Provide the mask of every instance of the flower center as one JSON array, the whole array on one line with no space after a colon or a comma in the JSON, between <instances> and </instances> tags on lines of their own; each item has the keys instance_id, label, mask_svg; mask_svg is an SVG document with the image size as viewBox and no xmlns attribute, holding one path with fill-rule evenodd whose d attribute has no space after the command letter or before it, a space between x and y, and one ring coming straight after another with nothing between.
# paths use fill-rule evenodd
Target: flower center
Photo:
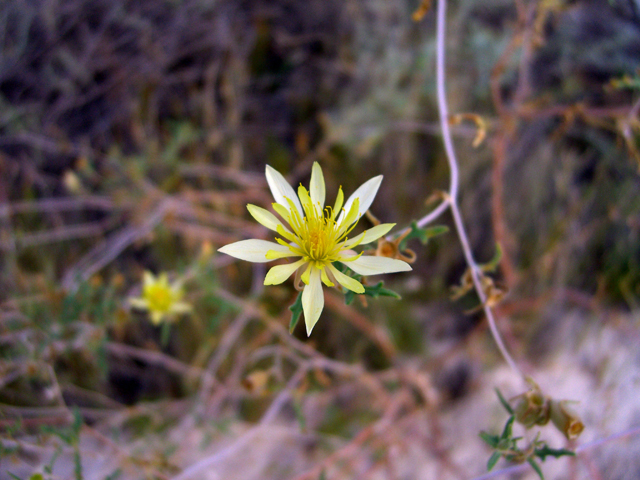
<instances>
[{"instance_id":1,"label":"flower center","mask_svg":"<svg viewBox=\"0 0 640 480\"><path fill-rule=\"evenodd\" d=\"M285 230L284 226L278 226L277 231L280 235L288 240L288 245L283 239L275 238L282 245L287 246L294 254L299 255L307 262L321 269L334 262L338 261L348 239L349 234L357 223L359 199L355 199L347 213L342 208L342 196L340 191L336 205L332 208L328 206L322 209L320 202L313 203L308 192L304 187L300 186L298 190L298 195L303 212L298 209L292 201L288 199L289 209L282 214L291 227L291 232ZM273 207L277 209L277 203Z\"/></svg>"},{"instance_id":2,"label":"flower center","mask_svg":"<svg viewBox=\"0 0 640 480\"><path fill-rule=\"evenodd\" d=\"M338 253L339 249L339 240L336 222L332 219L330 207L326 209L321 213L315 208L304 209L306 214L301 223L302 229L297 232L301 241L301 247L305 255L308 260L323 264L330 263L334 255Z\"/></svg>"},{"instance_id":3,"label":"flower center","mask_svg":"<svg viewBox=\"0 0 640 480\"><path fill-rule=\"evenodd\" d=\"M149 310L153 311L164 312L169 311L173 301L173 296L171 291L160 285L151 285L145 288L144 297L147 301L149 305Z\"/></svg>"}]
</instances>

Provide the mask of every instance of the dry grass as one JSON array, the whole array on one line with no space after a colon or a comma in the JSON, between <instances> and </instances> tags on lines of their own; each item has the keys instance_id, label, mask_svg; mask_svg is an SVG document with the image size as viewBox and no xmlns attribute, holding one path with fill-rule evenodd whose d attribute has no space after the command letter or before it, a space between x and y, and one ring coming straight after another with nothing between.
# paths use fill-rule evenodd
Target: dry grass
<instances>
[{"instance_id":1,"label":"dry grass","mask_svg":"<svg viewBox=\"0 0 640 480\"><path fill-rule=\"evenodd\" d=\"M313 161L322 162L331 198L341 184L347 193L375 172L386 176L372 211L382 220L405 226L431 211L425 201L450 181L436 114L434 13L415 24L410 18L419 2L347 1L149 1L13 0L0 4L0 477L119 479L123 478L302 479L506 478L513 470L484 473L490 452L477 436L480 430L498 431L507 419L492 390L498 386L508 398L523 392L517 376L504 367L481 314L463 314L477 304L474 296L450 303L449 288L459 283L466 266L455 234L408 246L419 253L412 274L384 278L404 299L371 299L346 306L337 291L327 292L325 311L311 338L287 329L295 291L290 284L264 288L265 269L215 254L216 247L243 238L267 238L268 232L249 220L246 203L268 206L271 200L262 172L266 163L305 184ZM447 88L451 112L479 114L487 133L483 145L473 148L478 125L468 120L452 127L460 164L460 205L476 258L487 262L499 243L505 252L495 279L510 295L494 309L498 326L521 368L554 397L575 399L587 429L575 444L545 428L550 445L577 448L578 456L542 464L548 479L632 480L639 477L638 326L640 271L637 89L632 88L640 62L640 20L631 3L601 1L551 2L498 0L482 3L466 0L450 4ZM174 322L167 345L143 313L130 311L126 298L138 295L144 269L183 279L193 313ZM628 88L614 88L609 81L629 75ZM520 478L536 478L528 468Z\"/></svg>"}]
</instances>

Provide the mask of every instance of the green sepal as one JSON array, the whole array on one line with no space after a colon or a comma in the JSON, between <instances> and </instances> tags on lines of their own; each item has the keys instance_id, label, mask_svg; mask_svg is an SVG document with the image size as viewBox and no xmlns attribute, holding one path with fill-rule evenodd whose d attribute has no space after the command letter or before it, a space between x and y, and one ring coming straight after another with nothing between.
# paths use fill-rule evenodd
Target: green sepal
<instances>
[{"instance_id":1,"label":"green sepal","mask_svg":"<svg viewBox=\"0 0 640 480\"><path fill-rule=\"evenodd\" d=\"M303 311L302 304L302 290L298 295L295 302L288 308L292 312L292 316L289 325L289 333L292 334L300 318Z\"/></svg>"},{"instance_id":2,"label":"green sepal","mask_svg":"<svg viewBox=\"0 0 640 480\"><path fill-rule=\"evenodd\" d=\"M404 239L400 242L399 247L400 250L404 250L406 247L407 241L416 238L424 245L432 238L443 234L448 232L449 228L446 226L436 226L428 228L421 228L418 226L416 221L412 221L410 226L411 230Z\"/></svg>"}]
</instances>

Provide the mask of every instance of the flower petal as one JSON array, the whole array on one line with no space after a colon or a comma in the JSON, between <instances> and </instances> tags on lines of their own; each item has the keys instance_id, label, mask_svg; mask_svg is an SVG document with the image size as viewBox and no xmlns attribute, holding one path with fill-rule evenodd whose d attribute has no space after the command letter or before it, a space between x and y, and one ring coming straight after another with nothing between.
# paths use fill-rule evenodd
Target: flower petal
<instances>
[{"instance_id":1,"label":"flower petal","mask_svg":"<svg viewBox=\"0 0 640 480\"><path fill-rule=\"evenodd\" d=\"M264 285L277 285L282 283L286 280L301 266L305 263L303 259L298 261L290 264L280 265L275 266L270 269L267 274L264 281Z\"/></svg>"},{"instance_id":2,"label":"flower petal","mask_svg":"<svg viewBox=\"0 0 640 480\"><path fill-rule=\"evenodd\" d=\"M344 232L350 231L360 218L358 213L359 209L359 200L360 199L356 198L351 205L350 210L346 213L346 217L340 216L338 222L339 227L338 230L340 236L346 233Z\"/></svg>"},{"instance_id":3,"label":"flower petal","mask_svg":"<svg viewBox=\"0 0 640 480\"><path fill-rule=\"evenodd\" d=\"M137 298L130 298L129 297L128 302L133 308L142 310L146 310L150 307L149 306L147 299L135 297Z\"/></svg>"},{"instance_id":4,"label":"flower petal","mask_svg":"<svg viewBox=\"0 0 640 480\"><path fill-rule=\"evenodd\" d=\"M159 325L162 321L164 317L164 313L157 311L151 311L149 315L150 322L154 325Z\"/></svg>"},{"instance_id":5,"label":"flower petal","mask_svg":"<svg viewBox=\"0 0 640 480\"><path fill-rule=\"evenodd\" d=\"M298 198L292 187L280 173L268 165L267 164L265 175L272 194L277 203L280 204L289 209L289 204L286 199L289 199L297 209L301 216L304 215Z\"/></svg>"},{"instance_id":6,"label":"flower petal","mask_svg":"<svg viewBox=\"0 0 640 480\"><path fill-rule=\"evenodd\" d=\"M369 180L362 185L349 197L344 206L343 212L338 219L338 223L342 220L345 211L348 213L355 199L359 199L359 213L358 218L364 214L369 208L373 202L384 176L380 175Z\"/></svg>"},{"instance_id":7,"label":"flower petal","mask_svg":"<svg viewBox=\"0 0 640 480\"><path fill-rule=\"evenodd\" d=\"M354 246L362 244L367 244L373 242L387 233L395 226L395 223L390 223L384 224L377 225L363 232L362 233L346 242L344 246L346 248L351 248Z\"/></svg>"},{"instance_id":8,"label":"flower petal","mask_svg":"<svg viewBox=\"0 0 640 480\"><path fill-rule=\"evenodd\" d=\"M160 286L167 288L170 288L167 272L164 272L159 274L159 275L156 279L156 283L159 287Z\"/></svg>"},{"instance_id":9,"label":"flower petal","mask_svg":"<svg viewBox=\"0 0 640 480\"><path fill-rule=\"evenodd\" d=\"M374 275L386 273L392 273L404 271L411 271L412 269L410 265L403 261L386 257L376 256L362 256L359 258L349 262L347 266L352 270L357 273L364 276Z\"/></svg>"},{"instance_id":10,"label":"flower petal","mask_svg":"<svg viewBox=\"0 0 640 480\"><path fill-rule=\"evenodd\" d=\"M151 285L155 283L156 279L152 272L145 270L143 274L143 287L146 287Z\"/></svg>"},{"instance_id":11,"label":"flower petal","mask_svg":"<svg viewBox=\"0 0 640 480\"><path fill-rule=\"evenodd\" d=\"M363 285L358 281L349 276L344 274L338 270L332 265L329 265L329 269L339 283L347 289L359 294L364 293L365 290Z\"/></svg>"},{"instance_id":12,"label":"flower petal","mask_svg":"<svg viewBox=\"0 0 640 480\"><path fill-rule=\"evenodd\" d=\"M174 302L170 308L170 313L177 314L184 314L189 313L193 310L191 305L185 302Z\"/></svg>"},{"instance_id":13,"label":"flower petal","mask_svg":"<svg viewBox=\"0 0 640 480\"><path fill-rule=\"evenodd\" d=\"M257 222L273 231L277 231L277 228L280 224L287 231L289 231L282 223L277 217L267 210L252 204L248 204L247 207L248 210L251 215Z\"/></svg>"},{"instance_id":14,"label":"flower petal","mask_svg":"<svg viewBox=\"0 0 640 480\"><path fill-rule=\"evenodd\" d=\"M344 194L342 190L342 187L340 185L338 192L331 216L332 220L336 220L336 218L341 211L344 200Z\"/></svg>"},{"instance_id":15,"label":"flower petal","mask_svg":"<svg viewBox=\"0 0 640 480\"><path fill-rule=\"evenodd\" d=\"M330 279L327 273L327 268L321 268L321 279L324 284L329 287L331 287L335 286L335 285L332 280L333 279Z\"/></svg>"},{"instance_id":16,"label":"flower petal","mask_svg":"<svg viewBox=\"0 0 640 480\"><path fill-rule=\"evenodd\" d=\"M277 213L290 225L292 225L292 221L291 214L288 208L274 202L272 206Z\"/></svg>"},{"instance_id":17,"label":"flower petal","mask_svg":"<svg viewBox=\"0 0 640 480\"><path fill-rule=\"evenodd\" d=\"M304 186L300 185L298 188L298 196L305 213L305 216L308 218L314 215L315 210L316 211L310 196L309 193Z\"/></svg>"},{"instance_id":18,"label":"flower petal","mask_svg":"<svg viewBox=\"0 0 640 480\"><path fill-rule=\"evenodd\" d=\"M316 268L312 268L310 273L308 285L305 286L302 295L302 303L307 333L308 337L319 318L324 306L324 298L321 280L321 274L320 270Z\"/></svg>"},{"instance_id":19,"label":"flower petal","mask_svg":"<svg viewBox=\"0 0 640 480\"><path fill-rule=\"evenodd\" d=\"M273 250L269 250L266 255L266 257L269 261L279 259L300 256L303 254L294 252L290 246L286 243L287 251L277 252Z\"/></svg>"},{"instance_id":20,"label":"flower petal","mask_svg":"<svg viewBox=\"0 0 640 480\"><path fill-rule=\"evenodd\" d=\"M276 243L257 239L250 239L237 242L219 248L218 251L239 259L252 262L261 263L269 262L271 259L266 257L267 252L272 250L280 253L290 252L289 248ZM291 253L292 256L296 254Z\"/></svg>"},{"instance_id":21,"label":"flower petal","mask_svg":"<svg viewBox=\"0 0 640 480\"><path fill-rule=\"evenodd\" d=\"M315 208L319 205L321 212L324 208L326 193L326 191L324 179L322 170L318 162L314 162L312 169L311 177L310 182L310 194L311 200Z\"/></svg>"}]
</instances>

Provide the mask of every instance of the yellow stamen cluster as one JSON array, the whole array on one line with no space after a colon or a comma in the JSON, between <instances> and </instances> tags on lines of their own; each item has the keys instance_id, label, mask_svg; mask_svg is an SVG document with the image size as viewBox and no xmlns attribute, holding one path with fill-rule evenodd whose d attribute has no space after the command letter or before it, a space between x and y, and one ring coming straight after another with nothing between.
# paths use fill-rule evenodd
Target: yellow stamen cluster
<instances>
[{"instance_id":1,"label":"yellow stamen cluster","mask_svg":"<svg viewBox=\"0 0 640 480\"><path fill-rule=\"evenodd\" d=\"M294 242L300 247L299 249L306 261L315 262L318 267L324 266L338 260L340 251L341 251L353 226L346 229L340 227L336 219L337 214L340 210L341 205L336 205L337 211L329 207L322 210L320 205L313 205L307 190L303 186L299 186L299 195L305 214L303 219L297 210L292 210L291 225L296 235Z\"/></svg>"},{"instance_id":2,"label":"yellow stamen cluster","mask_svg":"<svg viewBox=\"0 0 640 480\"><path fill-rule=\"evenodd\" d=\"M177 296L168 285L164 285L160 283L155 283L144 287L143 292L143 297L148 301L148 310L164 313L168 312L175 301Z\"/></svg>"},{"instance_id":3,"label":"yellow stamen cluster","mask_svg":"<svg viewBox=\"0 0 640 480\"><path fill-rule=\"evenodd\" d=\"M298 196L304 211L304 218L294 205L291 199L286 199L291 208L287 209L276 203L272 204L274 208L287 222L293 231L286 230L281 224L277 228L277 232L291 243L288 243L280 238L274 239L280 244L288 247L292 252L301 257L307 263L321 269L337 261L347 261L342 254L348 241L348 236L356 224L359 208L359 200L355 199L347 213L342 207L344 196L340 187L334 208L327 207L323 210L319 204L314 205L306 188L300 185L298 189ZM359 258L360 255L353 255L353 259ZM357 246L357 244L352 244L350 248Z\"/></svg>"}]
</instances>

